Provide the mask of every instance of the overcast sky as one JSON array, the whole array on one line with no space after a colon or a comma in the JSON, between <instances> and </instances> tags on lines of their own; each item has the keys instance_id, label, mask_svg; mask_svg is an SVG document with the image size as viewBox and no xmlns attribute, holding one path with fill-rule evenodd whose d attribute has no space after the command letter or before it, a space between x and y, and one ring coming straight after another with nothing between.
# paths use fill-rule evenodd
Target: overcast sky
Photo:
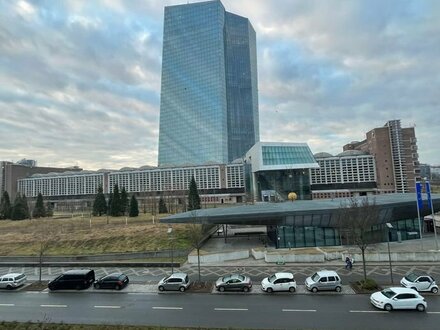
<instances>
[{"instance_id":1,"label":"overcast sky","mask_svg":"<svg viewBox=\"0 0 440 330\"><path fill-rule=\"evenodd\" d=\"M180 0L125 0L18 1L0 0L0 160L36 159L41 166L78 166L88 169L132 167L157 164L163 18L164 6L188 2ZM222 0L226 10L249 18L257 34L257 50L259 83L260 141L307 142L314 152L340 153L343 145L351 141L364 139L366 131L384 125L388 120L401 119L403 126L415 126L419 150L419 160L423 163L440 164L440 1L406 0L325 1L297 0Z\"/></svg>"}]
</instances>

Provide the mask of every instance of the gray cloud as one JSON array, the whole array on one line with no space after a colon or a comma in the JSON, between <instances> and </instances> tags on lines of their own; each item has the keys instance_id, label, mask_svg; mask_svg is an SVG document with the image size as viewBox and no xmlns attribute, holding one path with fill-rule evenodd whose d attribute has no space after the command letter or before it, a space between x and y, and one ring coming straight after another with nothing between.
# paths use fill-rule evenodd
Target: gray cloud
<instances>
[{"instance_id":1,"label":"gray cloud","mask_svg":"<svg viewBox=\"0 0 440 330\"><path fill-rule=\"evenodd\" d=\"M0 2L0 160L17 160L23 157L37 159L41 165L65 166L77 165L90 169L156 164L157 155L163 17L163 6L185 2L174 0L125 1L105 0L91 2L74 0L58 2L42 1ZM440 48L440 6L438 2L409 0L338 2L277 0L222 0L226 10L248 17L257 33L260 105L261 141L278 141L308 142L314 152L323 151L338 153L346 142L364 139L366 130L383 125L387 120L401 118L404 125L416 125L421 162L440 163L438 147L432 142L440 138L437 91L440 84Z\"/></svg>"}]
</instances>

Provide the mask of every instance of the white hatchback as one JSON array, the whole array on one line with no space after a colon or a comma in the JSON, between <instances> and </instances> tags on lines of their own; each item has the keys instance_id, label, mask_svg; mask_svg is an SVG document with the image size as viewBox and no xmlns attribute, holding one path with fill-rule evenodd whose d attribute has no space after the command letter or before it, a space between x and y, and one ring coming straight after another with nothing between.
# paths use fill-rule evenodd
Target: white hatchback
<instances>
[{"instance_id":1,"label":"white hatchback","mask_svg":"<svg viewBox=\"0 0 440 330\"><path fill-rule=\"evenodd\" d=\"M11 289L16 288L22 285L26 282L26 275L21 273L10 273L4 275L0 277L0 288L2 288Z\"/></svg>"},{"instance_id":2,"label":"white hatchback","mask_svg":"<svg viewBox=\"0 0 440 330\"><path fill-rule=\"evenodd\" d=\"M391 311L394 309L415 309L422 312L427 308L427 304L424 298L416 291L412 289L405 288L399 287L392 287L383 290L379 292L373 293L370 297L370 301L372 305L378 308L383 309L387 311Z\"/></svg>"},{"instance_id":3,"label":"white hatchback","mask_svg":"<svg viewBox=\"0 0 440 330\"><path fill-rule=\"evenodd\" d=\"M415 289L413 290L420 291L425 291L434 293L438 293L439 289L435 281L431 276L427 275L412 273L410 273L401 279L400 284L405 287Z\"/></svg>"},{"instance_id":4,"label":"white hatchback","mask_svg":"<svg viewBox=\"0 0 440 330\"><path fill-rule=\"evenodd\" d=\"M272 275L263 279L261 283L261 287L263 291L270 293L276 291L286 291L295 292L297 286L296 282L292 273L284 272L280 272Z\"/></svg>"}]
</instances>

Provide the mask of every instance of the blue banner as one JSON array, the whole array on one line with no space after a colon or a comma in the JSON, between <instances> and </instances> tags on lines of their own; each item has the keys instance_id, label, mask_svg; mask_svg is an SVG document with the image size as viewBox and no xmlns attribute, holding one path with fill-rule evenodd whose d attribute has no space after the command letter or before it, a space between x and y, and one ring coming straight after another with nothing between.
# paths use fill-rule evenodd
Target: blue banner
<instances>
[{"instance_id":1,"label":"blue banner","mask_svg":"<svg viewBox=\"0 0 440 330\"><path fill-rule=\"evenodd\" d=\"M427 193L428 204L431 210L433 209L433 207L431 197L430 183L431 182L427 181L425 183L426 194Z\"/></svg>"},{"instance_id":2,"label":"blue banner","mask_svg":"<svg viewBox=\"0 0 440 330\"><path fill-rule=\"evenodd\" d=\"M422 183L420 182L416 182L416 190L417 202L418 208L420 213L421 212L423 208L422 191Z\"/></svg>"}]
</instances>

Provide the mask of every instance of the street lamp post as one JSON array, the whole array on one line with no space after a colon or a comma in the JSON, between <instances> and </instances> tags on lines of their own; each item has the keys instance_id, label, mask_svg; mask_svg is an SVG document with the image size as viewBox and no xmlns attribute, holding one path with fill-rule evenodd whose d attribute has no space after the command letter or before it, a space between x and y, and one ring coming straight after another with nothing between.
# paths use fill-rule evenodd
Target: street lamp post
<instances>
[{"instance_id":1,"label":"street lamp post","mask_svg":"<svg viewBox=\"0 0 440 330\"><path fill-rule=\"evenodd\" d=\"M390 235L390 231L393 227L391 223L386 223L387 229L388 227L387 234L387 245L388 249L389 265L390 271L391 283L394 284L393 279L392 264L391 260L390 247L390 241L389 237Z\"/></svg>"},{"instance_id":2,"label":"street lamp post","mask_svg":"<svg viewBox=\"0 0 440 330\"><path fill-rule=\"evenodd\" d=\"M167 232L168 232L171 248L171 261L172 275L174 272L174 267L173 252L173 248L174 248L173 244L173 240L172 231L173 231L172 227L169 227Z\"/></svg>"}]
</instances>

